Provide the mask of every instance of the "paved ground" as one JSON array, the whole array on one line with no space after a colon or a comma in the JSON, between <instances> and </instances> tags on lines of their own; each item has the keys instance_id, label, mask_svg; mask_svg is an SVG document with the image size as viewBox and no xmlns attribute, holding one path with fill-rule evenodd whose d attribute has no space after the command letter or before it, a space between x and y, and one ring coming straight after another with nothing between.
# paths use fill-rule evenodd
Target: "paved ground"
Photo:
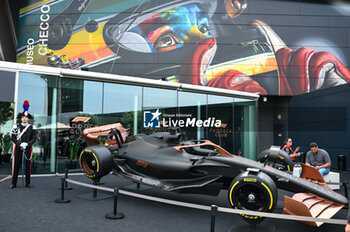
<instances>
[{"instance_id":1,"label":"paved ground","mask_svg":"<svg viewBox=\"0 0 350 232\"><path fill-rule=\"evenodd\" d=\"M105 218L105 214L113 211L113 198L96 201L85 200L79 197L89 194L93 191L84 187L68 184L74 189L66 192L66 199L70 199L71 203L61 204L54 203L55 199L60 197L60 177L53 176L49 177L32 177L33 189L22 188L20 178L16 189L9 189L10 180L0 182L0 232L36 232L40 231L51 232L63 231L68 232L125 231L130 232L165 231L169 232L210 231L210 212L159 203L121 195L118 199L118 211L125 214L125 218L120 220L110 220ZM283 231L290 232L317 231L344 231L343 226L326 224L317 229L291 221L272 219L267 219L262 223L252 228L238 216L225 213L217 213L215 231L233 232L258 231L268 232ZM144 194L182 201L206 205L214 205L229 207L227 199L227 191L222 191L218 197L170 193L153 189L131 190L127 187L136 188L129 181L110 175L102 179L105 187L111 187L118 186L122 189L138 192ZM334 218L345 219L348 210L342 209ZM90 183L86 176L70 176L69 178ZM280 200L275 212L282 212L282 204ZM343 173L341 178L350 179L350 172ZM280 199L285 192L279 192Z\"/></svg>"}]
</instances>

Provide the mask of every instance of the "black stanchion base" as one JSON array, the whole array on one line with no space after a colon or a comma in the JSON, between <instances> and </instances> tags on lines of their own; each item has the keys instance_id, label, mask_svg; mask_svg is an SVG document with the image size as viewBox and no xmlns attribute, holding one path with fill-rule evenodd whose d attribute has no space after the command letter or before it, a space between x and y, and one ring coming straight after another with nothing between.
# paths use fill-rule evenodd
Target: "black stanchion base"
<instances>
[{"instance_id":1,"label":"black stanchion base","mask_svg":"<svg viewBox=\"0 0 350 232\"><path fill-rule=\"evenodd\" d=\"M53 202L58 203L68 203L72 201L70 200L65 199L67 200L57 199Z\"/></svg>"},{"instance_id":2,"label":"black stanchion base","mask_svg":"<svg viewBox=\"0 0 350 232\"><path fill-rule=\"evenodd\" d=\"M125 215L123 213L119 213L115 214L113 213L109 213L105 215L106 218L111 219L120 219L124 218Z\"/></svg>"},{"instance_id":3,"label":"black stanchion base","mask_svg":"<svg viewBox=\"0 0 350 232\"><path fill-rule=\"evenodd\" d=\"M95 197L94 198L93 193L89 192L91 193L81 194L83 195L79 195L76 197L86 200L95 201L111 198L113 197L113 195L101 193L99 191Z\"/></svg>"}]
</instances>

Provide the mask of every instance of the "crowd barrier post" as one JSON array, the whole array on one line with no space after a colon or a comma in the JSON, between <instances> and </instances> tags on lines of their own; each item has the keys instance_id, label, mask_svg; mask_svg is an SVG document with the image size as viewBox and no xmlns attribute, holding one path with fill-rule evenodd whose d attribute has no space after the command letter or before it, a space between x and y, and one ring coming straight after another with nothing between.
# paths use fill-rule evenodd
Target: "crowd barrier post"
<instances>
[{"instance_id":1,"label":"crowd barrier post","mask_svg":"<svg viewBox=\"0 0 350 232\"><path fill-rule=\"evenodd\" d=\"M215 205L211 205L211 230L209 231L214 232L215 230L215 219L216 213L218 209L219 208Z\"/></svg>"},{"instance_id":2,"label":"crowd barrier post","mask_svg":"<svg viewBox=\"0 0 350 232\"><path fill-rule=\"evenodd\" d=\"M61 179L61 189L60 187L61 193L61 197L60 199L56 199L55 202L56 203L67 203L71 201L67 199L65 201L64 196L64 192L65 188L64 187L66 180L63 176Z\"/></svg>"},{"instance_id":3,"label":"crowd barrier post","mask_svg":"<svg viewBox=\"0 0 350 232\"><path fill-rule=\"evenodd\" d=\"M113 211L112 213L108 213L104 216L107 218L110 219L120 219L124 218L124 214L122 213L118 213L117 210L117 200L119 191L117 187L115 187L114 190L113 196L114 198L113 205L114 203L113 207Z\"/></svg>"}]
</instances>

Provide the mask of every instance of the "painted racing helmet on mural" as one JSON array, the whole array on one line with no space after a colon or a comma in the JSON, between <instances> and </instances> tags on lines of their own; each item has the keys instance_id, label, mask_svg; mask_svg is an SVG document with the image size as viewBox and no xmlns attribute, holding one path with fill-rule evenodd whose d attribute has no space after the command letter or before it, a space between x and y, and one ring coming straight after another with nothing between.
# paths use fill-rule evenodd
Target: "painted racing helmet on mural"
<instances>
[{"instance_id":1,"label":"painted racing helmet on mural","mask_svg":"<svg viewBox=\"0 0 350 232\"><path fill-rule=\"evenodd\" d=\"M151 1L143 3L116 15L107 22L103 30L103 37L106 44L115 54L116 59L112 61L112 66L109 72L128 74L156 79L177 75L184 60L189 54L196 42L212 36L209 32L209 19L215 11L217 5L216 1L203 0L171 1L160 0L162 1ZM92 69L102 71L97 66Z\"/></svg>"},{"instance_id":2,"label":"painted racing helmet on mural","mask_svg":"<svg viewBox=\"0 0 350 232\"><path fill-rule=\"evenodd\" d=\"M247 0L226 0L223 5L222 1L210 0L163 1L155 1L143 2L127 11L128 13L123 12L118 14L109 20L105 26L103 34L105 41L113 51L118 52L119 46L129 50L146 53L164 52L180 48L189 43L194 43L204 38L212 36L216 36L215 27L210 25L217 10L225 18L230 20L239 16L247 8Z\"/></svg>"}]
</instances>

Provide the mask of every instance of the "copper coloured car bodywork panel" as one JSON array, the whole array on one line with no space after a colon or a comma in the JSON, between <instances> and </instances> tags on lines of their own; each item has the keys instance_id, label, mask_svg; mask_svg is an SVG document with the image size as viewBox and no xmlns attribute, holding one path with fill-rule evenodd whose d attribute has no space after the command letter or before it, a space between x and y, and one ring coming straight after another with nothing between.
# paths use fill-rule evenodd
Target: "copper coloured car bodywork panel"
<instances>
[{"instance_id":1,"label":"copper coloured car bodywork panel","mask_svg":"<svg viewBox=\"0 0 350 232\"><path fill-rule=\"evenodd\" d=\"M121 123L116 123L114 124L110 124L102 126L85 129L82 134L84 136L88 146L91 146L101 144L100 140L99 142L99 137L106 137L111 136L112 138L107 140L105 144L106 145L114 145L118 144L118 139L120 143L125 143L126 139L130 132L130 130L123 127ZM122 136L122 141L120 141L120 138L113 133L111 132L115 129L116 129L120 131Z\"/></svg>"},{"instance_id":2,"label":"copper coloured car bodywork panel","mask_svg":"<svg viewBox=\"0 0 350 232\"><path fill-rule=\"evenodd\" d=\"M319 171L316 169L314 167L303 164L302 165L302 172L300 176L300 178L302 178L310 181L325 187L330 189L326 184L326 183Z\"/></svg>"}]
</instances>

